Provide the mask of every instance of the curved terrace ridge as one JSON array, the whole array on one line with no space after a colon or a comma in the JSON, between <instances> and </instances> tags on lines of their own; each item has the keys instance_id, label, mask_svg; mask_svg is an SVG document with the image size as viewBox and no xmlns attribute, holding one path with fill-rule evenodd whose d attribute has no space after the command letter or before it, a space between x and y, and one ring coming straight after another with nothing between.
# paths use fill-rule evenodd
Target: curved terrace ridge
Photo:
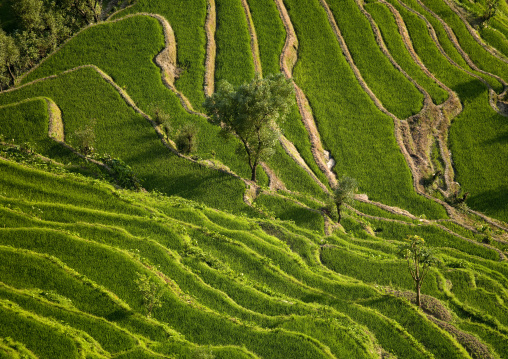
<instances>
[{"instance_id":1,"label":"curved terrace ridge","mask_svg":"<svg viewBox=\"0 0 508 359\"><path fill-rule=\"evenodd\" d=\"M310 139L311 145L311 150L315 161L319 168L326 176L331 187L335 187L337 183L336 175L328 168L326 160L324 156L324 150L316 124L307 99L303 92L295 82L293 82L295 89L297 102L301 117ZM287 79L292 78L292 72L298 58L297 52L298 50L298 40L293 26L286 8L282 0L275 0L280 16L286 31L286 39L280 59L280 67Z\"/></svg>"}]
</instances>

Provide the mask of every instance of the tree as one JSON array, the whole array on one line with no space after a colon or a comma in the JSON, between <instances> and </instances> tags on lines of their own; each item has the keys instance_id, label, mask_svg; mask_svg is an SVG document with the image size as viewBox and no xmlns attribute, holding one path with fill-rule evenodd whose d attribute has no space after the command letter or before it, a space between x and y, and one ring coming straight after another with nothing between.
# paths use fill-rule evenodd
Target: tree
<instances>
[{"instance_id":1,"label":"tree","mask_svg":"<svg viewBox=\"0 0 508 359\"><path fill-rule=\"evenodd\" d=\"M62 8L66 9L72 13L76 19L81 19L84 23L88 24L99 21L102 9L101 2L100 0L61 0Z\"/></svg>"},{"instance_id":2,"label":"tree","mask_svg":"<svg viewBox=\"0 0 508 359\"><path fill-rule=\"evenodd\" d=\"M262 79L257 77L249 83L235 88L225 80L221 81L218 85L218 91L206 99L204 106L210 116L211 123L221 126L221 134L227 138L231 134L236 135L243 145L251 171L251 180L256 182L256 169L260 162L270 157L274 152L274 148L280 135L279 125L282 124L294 101L294 90L291 80L285 79L282 73Z\"/></svg>"},{"instance_id":3,"label":"tree","mask_svg":"<svg viewBox=\"0 0 508 359\"><path fill-rule=\"evenodd\" d=\"M343 176L338 182L338 183L334 190L333 195L333 200L335 203L337 210L338 223L340 223L341 217L341 209L343 204L350 203L354 200L354 196L357 191L357 187L358 187L357 183L355 179L347 176Z\"/></svg>"},{"instance_id":4,"label":"tree","mask_svg":"<svg viewBox=\"0 0 508 359\"><path fill-rule=\"evenodd\" d=\"M405 243L399 247L399 256L407 260L409 273L410 273L415 283L416 295L416 302L419 308L421 306L421 287L425 278L429 272L431 267L438 263L438 259L435 257L432 249L426 247L424 239L416 235L410 235L405 239L410 243Z\"/></svg>"},{"instance_id":5,"label":"tree","mask_svg":"<svg viewBox=\"0 0 508 359\"><path fill-rule=\"evenodd\" d=\"M18 47L17 47L13 38L5 33L1 28L0 31L0 86L8 86L10 82L9 79L4 75L8 73L13 85L15 80L14 67L19 60L20 53Z\"/></svg>"},{"instance_id":6,"label":"tree","mask_svg":"<svg viewBox=\"0 0 508 359\"><path fill-rule=\"evenodd\" d=\"M145 308L147 313L147 317L151 317L153 309L158 308L162 306L161 295L162 297L162 286L153 280L151 280L149 276L145 275L146 274L137 273L138 279L135 281L138 286L138 290L142 293L143 297L143 304Z\"/></svg>"}]
</instances>

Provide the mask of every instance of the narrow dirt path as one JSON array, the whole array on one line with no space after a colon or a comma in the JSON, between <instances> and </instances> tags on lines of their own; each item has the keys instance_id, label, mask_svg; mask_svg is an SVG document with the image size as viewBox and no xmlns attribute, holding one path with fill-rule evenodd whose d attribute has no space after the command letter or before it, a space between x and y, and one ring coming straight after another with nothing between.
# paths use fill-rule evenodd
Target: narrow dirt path
<instances>
[{"instance_id":1,"label":"narrow dirt path","mask_svg":"<svg viewBox=\"0 0 508 359\"><path fill-rule=\"evenodd\" d=\"M217 166L215 164L208 161L199 161L194 159L189 156L184 155L177 151L167 140L159 127L151 117L140 109L131 98L124 89L114 82L112 78L95 65L83 65L65 71L57 75L52 75L45 78L38 79L34 81L15 88L10 89L6 91L14 91L27 86L49 79L54 79L62 75L82 69L86 68L90 68L94 70L108 83L115 88L127 105L144 118L151 124L164 146L177 156L205 167L228 174L244 182L247 188L252 186L257 187L255 184L250 181L243 178L228 168ZM60 142L65 146L74 151L76 151L64 142ZM78 153L77 153L81 157L86 158ZM90 160L87 156L86 159ZM62 121L61 117L59 121ZM63 127L63 121L62 123L62 129Z\"/></svg>"},{"instance_id":2,"label":"narrow dirt path","mask_svg":"<svg viewBox=\"0 0 508 359\"><path fill-rule=\"evenodd\" d=\"M410 7L403 2L399 0L397 0L400 5L410 12L414 14L424 21L429 31L431 38L441 54L448 60L448 62L458 69L475 78L483 83L489 90L489 103L492 109L502 116L508 116L508 115L500 111L496 103L497 95L489 83L484 79L480 76L474 73L463 68L454 61L446 52L441 45L439 41L436 33L432 25L426 18L426 17Z\"/></svg>"},{"instance_id":3,"label":"narrow dirt path","mask_svg":"<svg viewBox=\"0 0 508 359\"><path fill-rule=\"evenodd\" d=\"M295 90L297 102L302 119L311 143L311 150L315 161L319 168L326 176L331 187L335 187L337 183L336 175L328 168L326 160L324 156L324 149L320 137L311 109L310 105L304 93L295 82L293 82ZM288 13L282 0L275 0L279 13L286 31L286 39L280 59L280 67L286 78L291 79L293 68L298 58L297 52L298 48L298 42L296 34Z\"/></svg>"},{"instance_id":4,"label":"narrow dirt path","mask_svg":"<svg viewBox=\"0 0 508 359\"><path fill-rule=\"evenodd\" d=\"M465 25L468 31L471 35L484 49L497 58L502 61L508 63L508 59L505 56L498 52L498 50L486 44L483 40L477 33L467 20L460 8L455 5L456 4L447 0L443 0L448 6L453 11L459 16Z\"/></svg>"},{"instance_id":5,"label":"narrow dirt path","mask_svg":"<svg viewBox=\"0 0 508 359\"><path fill-rule=\"evenodd\" d=\"M439 122L435 128L438 129L438 133L432 135L436 137L442 158L445 164L444 175L444 179L447 187L445 192L449 192L458 190L459 184L453 180L455 176L451 158L451 154L447 146L448 134L451 119L461 113L462 107L460 100L455 92L448 87L432 74L423 63L412 46L412 42L405 24L400 13L396 10L394 6L384 0L379 1L388 8L392 14L398 27L401 38L406 48L413 60L425 74L439 85L443 89L448 93L448 99L440 105L431 107L432 112L440 117Z\"/></svg>"},{"instance_id":6,"label":"narrow dirt path","mask_svg":"<svg viewBox=\"0 0 508 359\"><path fill-rule=\"evenodd\" d=\"M392 65L408 79L424 96L424 103L421 111L417 114L407 119L407 123L402 122L401 126L403 130L404 140L405 146L411 157L418 160L417 167L424 173L428 173L435 172L430 158L431 148L435 138L441 148L447 141L439 141L439 135L442 131L436 136L435 131L436 128L441 128L441 123L445 121L445 116L441 113L440 108L433 103L431 97L427 91L421 86L396 62L387 48L380 31L371 14L366 11L361 1L355 0L358 6L371 25L376 41L382 52L388 59ZM445 165L445 170L444 179L449 190L454 177L450 175L450 166ZM450 152L443 149L442 153L446 154ZM453 98L450 90L449 95L449 99ZM445 164L452 163L445 160ZM416 123L417 126L411 125Z\"/></svg>"},{"instance_id":7,"label":"narrow dirt path","mask_svg":"<svg viewBox=\"0 0 508 359\"><path fill-rule=\"evenodd\" d=\"M420 219L421 223L417 224L400 220L381 217L365 214L358 210L348 205L345 206L354 212L358 215L366 218L380 221L396 223L409 226L434 225L444 231L460 239L476 245L482 246L489 249L497 252L499 256L499 260L502 261L508 260L502 251L497 248L490 245L467 238L456 233L444 226L435 221L423 220ZM419 219L411 215L407 217L409 218Z\"/></svg>"},{"instance_id":8,"label":"narrow dirt path","mask_svg":"<svg viewBox=\"0 0 508 359\"><path fill-rule=\"evenodd\" d=\"M249 32L251 38L250 45L253 58L255 72L261 76L262 76L262 69L259 51L259 47L258 43L257 36L252 18L249 6L247 0L241 0L243 9L245 13L248 26Z\"/></svg>"},{"instance_id":9,"label":"narrow dirt path","mask_svg":"<svg viewBox=\"0 0 508 359\"><path fill-rule=\"evenodd\" d=\"M282 146L285 151L299 166L305 170L314 181L316 183L326 192L329 192L328 188L321 182L307 164L298 151L292 142L290 142L283 134L279 139Z\"/></svg>"},{"instance_id":10,"label":"narrow dirt path","mask_svg":"<svg viewBox=\"0 0 508 359\"><path fill-rule=\"evenodd\" d=\"M339 45L348 63L361 87L368 95L379 110L391 118L394 124L394 132L395 138L410 170L413 178L413 187L416 189L420 189L420 179L422 178L422 174L415 162L414 157L411 156L405 143L403 138L409 138L410 134L408 133L409 129L407 126L401 126L401 121L394 115L385 108L381 102L369 87L363 78L352 57L348 49L347 45L335 20L333 14L325 0L319 0L327 15L331 27L336 36ZM416 159L419 159L419 163L423 163L423 159L420 159L417 155Z\"/></svg>"},{"instance_id":11,"label":"narrow dirt path","mask_svg":"<svg viewBox=\"0 0 508 359\"><path fill-rule=\"evenodd\" d=\"M468 65L474 70L481 73L492 77L499 81L503 86L503 93L506 93L507 88L507 84L505 80L498 76L489 72L483 70L478 67L470 58L468 54L464 51L459 42L455 34L449 25L438 15L429 8L420 0L416 0L419 5L428 12L436 19L441 23L446 32L448 37L456 49L461 55Z\"/></svg>"},{"instance_id":12,"label":"narrow dirt path","mask_svg":"<svg viewBox=\"0 0 508 359\"><path fill-rule=\"evenodd\" d=\"M215 0L207 0L207 16L205 24L205 29L207 41L206 50L205 66L204 89L204 93L206 97L211 96L214 92L215 67L216 51L215 35L216 27L216 15Z\"/></svg>"},{"instance_id":13,"label":"narrow dirt path","mask_svg":"<svg viewBox=\"0 0 508 359\"><path fill-rule=\"evenodd\" d=\"M275 173L266 163L262 162L261 161L261 166L267 175L269 180L269 189L273 191L282 190L288 191L285 185L282 180L279 179Z\"/></svg>"}]
</instances>

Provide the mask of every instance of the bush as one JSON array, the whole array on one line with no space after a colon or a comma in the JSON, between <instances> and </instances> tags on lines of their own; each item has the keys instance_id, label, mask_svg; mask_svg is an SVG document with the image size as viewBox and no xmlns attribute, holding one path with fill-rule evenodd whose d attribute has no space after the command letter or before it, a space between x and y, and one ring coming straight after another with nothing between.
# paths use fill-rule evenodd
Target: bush
<instances>
[{"instance_id":1,"label":"bush","mask_svg":"<svg viewBox=\"0 0 508 359\"><path fill-rule=\"evenodd\" d=\"M73 136L73 141L79 152L84 155L89 156L95 153L95 142L96 138L95 133L95 128L96 120L92 119L89 124L86 125L75 132Z\"/></svg>"},{"instance_id":2,"label":"bush","mask_svg":"<svg viewBox=\"0 0 508 359\"><path fill-rule=\"evenodd\" d=\"M184 154L188 154L193 153L197 151L198 141L198 136L199 129L196 124L192 123L187 123L182 126L178 132L175 142L178 150Z\"/></svg>"}]
</instances>

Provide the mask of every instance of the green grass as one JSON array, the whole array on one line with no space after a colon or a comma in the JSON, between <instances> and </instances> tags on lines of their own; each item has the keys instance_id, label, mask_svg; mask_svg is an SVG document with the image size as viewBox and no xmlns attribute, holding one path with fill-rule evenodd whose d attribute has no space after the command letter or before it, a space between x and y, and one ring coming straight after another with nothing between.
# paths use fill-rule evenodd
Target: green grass
<instances>
[{"instance_id":1,"label":"green grass","mask_svg":"<svg viewBox=\"0 0 508 359\"><path fill-rule=\"evenodd\" d=\"M484 311L496 319L502 324L506 326L508 323L508 309L499 295L491 289L490 291L481 286L481 281L477 284L476 278L481 279L471 270L458 269L447 273L444 273L445 277L453 283L451 291L463 304Z\"/></svg>"},{"instance_id":2,"label":"green grass","mask_svg":"<svg viewBox=\"0 0 508 359\"><path fill-rule=\"evenodd\" d=\"M135 2L135 5L122 11L114 17L115 20L129 14L143 12L159 14L166 18L174 31L177 43L177 55L178 67L183 70L176 81L176 87L185 94L195 108L199 109L204 101L203 83L205 70L204 65L206 53L206 38L204 26L206 18L206 0L187 0L165 1L140 0Z\"/></svg>"},{"instance_id":3,"label":"green grass","mask_svg":"<svg viewBox=\"0 0 508 359\"><path fill-rule=\"evenodd\" d=\"M131 166L136 174L142 181L142 185L149 190L157 189L168 194L175 194L205 202L213 206L228 206L235 201L222 201L226 187L230 192L228 198L236 200L236 204L248 210L242 199L244 184L230 176L178 158L163 146L149 123L125 104L118 93L92 69L82 69L56 78L34 84L0 96L0 102L12 102L19 98L44 95L52 98L60 107L64 116L66 137L74 145L72 134L92 119L96 119L96 148L99 153L108 153L122 159ZM89 107L88 103L96 103L94 107ZM115 111L112 119L110 109ZM225 182L230 184L224 187ZM217 191L214 195L214 187Z\"/></svg>"},{"instance_id":4,"label":"green grass","mask_svg":"<svg viewBox=\"0 0 508 359\"><path fill-rule=\"evenodd\" d=\"M67 308L61 304L55 301L54 296L52 298L52 292L36 291L20 291L0 284L0 298L14 302L25 310L40 316L66 323L71 326L87 333L92 337L99 342L103 349L111 353L116 353L127 350L136 345L136 339L131 335L126 332L102 319L81 313L71 307ZM50 300L46 299L49 296Z\"/></svg>"},{"instance_id":5,"label":"green grass","mask_svg":"<svg viewBox=\"0 0 508 359\"><path fill-rule=\"evenodd\" d=\"M456 176L456 180L462 185L463 190L471 193L468 203L471 207L494 217L504 220L508 219L508 209L505 205L506 192L505 179L508 175L505 167L497 165L507 156L508 148L504 140L507 126L505 118L499 115L488 105L488 92L484 84L453 66L441 55L429 36L424 22L398 5L394 4L403 17L412 39L415 50L422 60L432 73L458 94L464 107L462 113L456 117L452 124L449 137L450 147L453 156Z\"/></svg>"},{"instance_id":6,"label":"green grass","mask_svg":"<svg viewBox=\"0 0 508 359\"><path fill-rule=\"evenodd\" d=\"M426 10L413 0L405 0L404 2L412 8L424 16L430 22L434 29L440 43L444 50L451 58L454 61L463 69L471 72L479 76L485 80L498 92L502 92L502 84L496 79L489 75L478 72L473 70L455 47L447 35L443 25L433 16Z\"/></svg>"},{"instance_id":7,"label":"green grass","mask_svg":"<svg viewBox=\"0 0 508 359\"><path fill-rule=\"evenodd\" d=\"M372 342L358 323L366 327L386 350L403 357L422 358L428 351L440 357L457 354L457 346L448 337L437 337L429 344L439 331L409 308L393 311L398 302L372 310L364 306L375 306L378 293L367 282L411 289L411 281L402 261L394 259L393 244L371 248L363 241L342 234L327 238L337 247L323 249L321 260L341 275L328 271L316 257L322 237L315 233L279 222L252 220L217 211L191 201L158 195L115 191L109 186L87 180L73 182L74 175L54 175L2 161L2 189L15 189L0 196L0 217L6 228L0 230L0 243L15 244L18 249L5 249L0 266L1 279L9 286L0 286L0 297L16 302L23 308L38 315L65 321L78 331L87 333L112 354L127 349L120 357L153 357L131 341L139 334L156 341L149 347L159 353L192 356L198 350L197 344L227 358L244 358L246 351L233 347L244 345L247 350L260 356L272 358L294 356L313 358L328 357L323 344L336 356L370 358ZM155 271L169 275L172 284L164 287L163 307L155 310L154 321L142 320L141 297L133 280L137 271L155 277ZM502 290L500 263L478 259L475 268L478 288L489 292ZM423 292L439 295L438 278L429 277ZM405 235L400 230L383 228L384 238L397 239ZM441 232L435 233L435 239L409 227L433 245L444 239ZM164 323L174 329L171 340L159 323ZM25 184L32 184L37 191L24 191ZM446 350L442 347L445 342L451 343ZM183 334L188 341L183 341L178 333ZM462 279L457 288L467 282ZM360 299L362 306L354 305Z\"/></svg>"},{"instance_id":8,"label":"green grass","mask_svg":"<svg viewBox=\"0 0 508 359\"><path fill-rule=\"evenodd\" d=\"M236 155L235 150L240 141L233 140L227 143L218 136L219 128L208 123L206 119L200 116L190 115L184 111L179 100L174 93L165 87L162 83L160 71L153 62L153 58L157 55L164 45L161 27L157 20L146 16L137 16L113 23L105 23L90 28L83 32L52 56L26 78L25 83L32 80L61 72L81 65L94 64L113 78L115 82L127 92L139 108L153 116L157 106L163 111L170 115L170 123L174 133L185 123L190 122L197 123L200 129L198 136L198 155L203 158L213 158L215 153L215 157L243 177L250 178L250 171L246 161ZM88 103L81 102L81 110L88 112ZM99 96L91 104L102 100ZM87 114L86 120L93 118L91 114ZM103 111L100 116L107 117L107 113ZM63 112L64 122L69 120ZM145 41L139 42L140 37ZM170 137L175 135L171 132ZM78 96L78 92L73 95ZM123 41L119 42L120 37Z\"/></svg>"},{"instance_id":9,"label":"green grass","mask_svg":"<svg viewBox=\"0 0 508 359\"><path fill-rule=\"evenodd\" d=\"M359 201L355 201L352 206L356 209L365 214L378 217L392 219L400 220L406 222L415 222L410 218L402 215L398 215L371 204Z\"/></svg>"},{"instance_id":10,"label":"green grass","mask_svg":"<svg viewBox=\"0 0 508 359\"><path fill-rule=\"evenodd\" d=\"M286 33L276 5L273 1L265 0L250 0L248 3L255 28L257 37L261 61L261 65L264 77L270 74L276 74L280 72L280 58L285 41Z\"/></svg>"},{"instance_id":11,"label":"green grass","mask_svg":"<svg viewBox=\"0 0 508 359\"><path fill-rule=\"evenodd\" d=\"M448 97L447 92L443 89L423 72L419 66L415 63L406 48L398 31L398 27L389 9L381 3L369 3L365 5L365 9L371 14L380 30L388 50L398 64L419 84L429 93L434 103L438 105L444 102Z\"/></svg>"},{"instance_id":12,"label":"green grass","mask_svg":"<svg viewBox=\"0 0 508 359\"><path fill-rule=\"evenodd\" d=\"M329 149L337 162L335 170L339 175L345 174L357 178L360 190L366 192L371 198L402 207L418 215L424 213L429 217L438 217L447 216L441 207L416 195L412 187L411 175L397 145L393 133L393 121L379 111L361 88L343 56L323 10L317 3L296 4L293 0L289 0L285 2L289 12L300 42L299 60L295 68L295 79L309 98L325 148Z\"/></svg>"},{"instance_id":13,"label":"green grass","mask_svg":"<svg viewBox=\"0 0 508 359\"><path fill-rule=\"evenodd\" d=\"M419 112L423 104L423 96L409 80L389 62L388 58L381 51L374 37L374 33L368 20L362 13L354 1L338 0L330 0L328 3L353 59L361 74L367 84L387 109L401 119L406 118Z\"/></svg>"},{"instance_id":14,"label":"green grass","mask_svg":"<svg viewBox=\"0 0 508 359\"><path fill-rule=\"evenodd\" d=\"M324 234L324 221L323 216L319 213L313 212L308 209L290 201L289 199L268 195L262 194L256 198L255 205L274 214L276 218L283 220L290 220L294 221L296 225Z\"/></svg>"},{"instance_id":15,"label":"green grass","mask_svg":"<svg viewBox=\"0 0 508 359\"><path fill-rule=\"evenodd\" d=\"M45 100L41 98L19 103L0 107L0 117L1 135L4 136L4 140L13 140L17 143L32 142L37 142L46 140L48 136L48 124L49 118L47 105Z\"/></svg>"},{"instance_id":16,"label":"green grass","mask_svg":"<svg viewBox=\"0 0 508 359\"><path fill-rule=\"evenodd\" d=\"M461 46L475 64L481 69L499 76L506 81L508 80L508 64L498 59L483 49L479 43L475 41L460 18L441 0L422 0L426 5L438 15L447 22L447 23L453 30Z\"/></svg>"},{"instance_id":17,"label":"green grass","mask_svg":"<svg viewBox=\"0 0 508 359\"><path fill-rule=\"evenodd\" d=\"M216 0L217 26L215 35L217 51L216 53L215 74L215 81L226 80L235 86L248 82L254 78L254 66L252 54L250 48L250 37L247 23L247 19L240 0Z\"/></svg>"},{"instance_id":18,"label":"green grass","mask_svg":"<svg viewBox=\"0 0 508 359\"><path fill-rule=\"evenodd\" d=\"M306 194L318 199L323 199L325 196L323 189L310 177L306 171L287 155L282 146L277 145L274 154L267 162L280 180L285 184L288 190Z\"/></svg>"},{"instance_id":19,"label":"green grass","mask_svg":"<svg viewBox=\"0 0 508 359\"><path fill-rule=\"evenodd\" d=\"M383 222L374 220L370 220L378 229L380 237L400 241L408 235L415 234L424 238L427 244L434 247L444 247L453 248L465 253L473 255L478 257L495 261L499 260L499 256L497 252L491 249L483 247L483 246L465 241L448 233L443 230L430 225L409 226L392 222Z\"/></svg>"},{"instance_id":20,"label":"green grass","mask_svg":"<svg viewBox=\"0 0 508 359\"><path fill-rule=\"evenodd\" d=\"M382 313L396 319L402 325L416 338L424 345L426 349L437 357L446 358L469 358L469 356L464 348L457 343L450 334L439 328L434 324L427 320L424 315L417 311L414 307L410 307L409 303L397 298L386 296L387 297L368 301L362 304L377 309Z\"/></svg>"},{"instance_id":21,"label":"green grass","mask_svg":"<svg viewBox=\"0 0 508 359\"><path fill-rule=\"evenodd\" d=\"M495 48L500 51L503 55L508 57L508 40L505 35L494 27L487 27L480 30L480 35L487 43Z\"/></svg>"},{"instance_id":22,"label":"green grass","mask_svg":"<svg viewBox=\"0 0 508 359\"><path fill-rule=\"evenodd\" d=\"M4 301L0 301L0 314L2 318L0 325L0 335L3 337L9 337L22 343L39 358L60 358L64 359L79 358L78 349L72 339L59 327L55 324L51 325L47 322L41 322L31 314L21 311L12 302Z\"/></svg>"}]
</instances>

